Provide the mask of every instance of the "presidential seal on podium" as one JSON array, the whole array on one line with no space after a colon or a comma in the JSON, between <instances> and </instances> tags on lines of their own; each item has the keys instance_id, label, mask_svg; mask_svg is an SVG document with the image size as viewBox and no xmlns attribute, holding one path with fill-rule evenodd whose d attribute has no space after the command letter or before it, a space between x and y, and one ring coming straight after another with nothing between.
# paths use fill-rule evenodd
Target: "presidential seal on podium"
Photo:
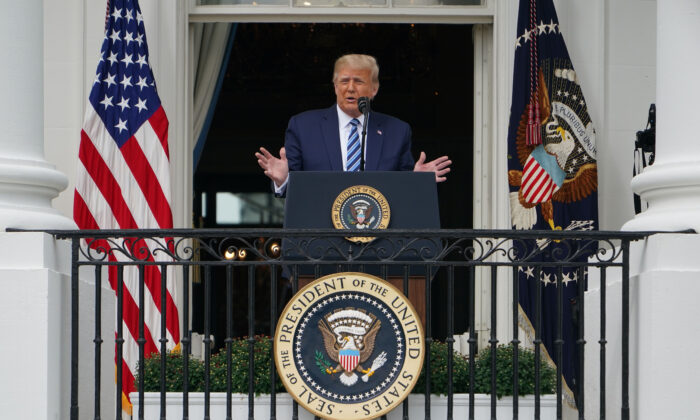
<instances>
[{"instance_id":1,"label":"presidential seal on podium","mask_svg":"<svg viewBox=\"0 0 700 420\"><path fill-rule=\"evenodd\" d=\"M325 276L307 285L296 294L287 305L279 318L274 339L275 361L279 375L286 389L298 403L315 416L331 419L372 419L386 414L399 405L410 393L420 374L425 353L422 323L408 299L396 288L376 277L362 273L348 272Z\"/></svg>"},{"instance_id":2,"label":"presidential seal on podium","mask_svg":"<svg viewBox=\"0 0 700 420\"><path fill-rule=\"evenodd\" d=\"M357 185L345 189L338 195L333 204L331 210L331 214L333 226L337 229L361 230L366 229L387 229L390 219L390 208L387 200L378 190L372 187L364 185ZM370 242L374 240L374 237L348 237L347 240L354 242Z\"/></svg>"}]
</instances>

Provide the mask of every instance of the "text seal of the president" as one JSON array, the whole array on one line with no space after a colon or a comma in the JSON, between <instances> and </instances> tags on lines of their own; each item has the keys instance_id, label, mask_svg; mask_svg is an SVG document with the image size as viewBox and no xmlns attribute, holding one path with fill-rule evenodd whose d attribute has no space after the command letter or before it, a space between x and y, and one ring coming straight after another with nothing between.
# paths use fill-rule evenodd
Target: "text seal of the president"
<instances>
[{"instance_id":1,"label":"text seal of the president","mask_svg":"<svg viewBox=\"0 0 700 420\"><path fill-rule=\"evenodd\" d=\"M315 416L332 419L372 419L386 414L399 405L410 393L419 377L425 355L424 338L421 321L411 303L398 289L376 277L362 273L348 272L325 276L305 286L289 302L279 318L274 339L275 361L279 375L285 387L295 400Z\"/></svg>"}]
</instances>

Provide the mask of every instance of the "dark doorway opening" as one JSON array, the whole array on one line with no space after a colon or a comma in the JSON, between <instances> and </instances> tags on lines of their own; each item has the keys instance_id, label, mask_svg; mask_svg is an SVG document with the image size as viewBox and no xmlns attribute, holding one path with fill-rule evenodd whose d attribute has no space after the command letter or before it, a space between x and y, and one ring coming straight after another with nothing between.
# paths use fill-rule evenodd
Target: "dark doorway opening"
<instances>
[{"instance_id":1,"label":"dark doorway opening","mask_svg":"<svg viewBox=\"0 0 700 420\"><path fill-rule=\"evenodd\" d=\"M216 201L224 194L242 194L259 209L281 207L270 193L270 183L257 165L254 154L261 145L276 153L283 146L285 129L290 116L309 109L326 108L336 102L331 80L334 61L338 56L348 53L366 53L376 57L380 68L380 88L372 109L395 116L409 123L413 130L413 155L417 158L420 151L425 151L429 160L447 154L454 162L447 182L438 185L441 222L443 228L471 229L473 217L473 56L472 27L468 25L410 24L273 24L250 23L238 25L222 88L204 149L194 176L194 226L208 228L241 226L252 227L280 227L279 218L260 216L232 222L220 213L226 208ZM211 288L213 328L217 343L223 344L225 325L216 308L225 305L225 281L214 281ZM203 286L194 283L193 329L201 332L203 315ZM434 308L440 308L447 297L444 275L439 273L434 282L433 297ZM444 337L446 319L436 311L433 316L434 337ZM459 309L461 300L466 298L465 282L456 281L454 296ZM467 321L463 308L455 316L455 331L466 330ZM269 320L256 318L256 333L269 333ZM241 326L234 326L234 335L247 335L247 320L240 318ZM246 291L237 289L241 308L246 306ZM267 293L261 290L259 304L268 308ZM212 276L224 280L224 274Z\"/></svg>"}]
</instances>

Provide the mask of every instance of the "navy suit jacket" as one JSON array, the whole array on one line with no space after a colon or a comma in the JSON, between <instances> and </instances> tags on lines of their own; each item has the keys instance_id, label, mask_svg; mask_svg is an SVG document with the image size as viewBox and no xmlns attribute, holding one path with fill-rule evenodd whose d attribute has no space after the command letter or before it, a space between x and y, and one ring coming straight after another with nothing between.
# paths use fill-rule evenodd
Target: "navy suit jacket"
<instances>
[{"instance_id":1,"label":"navy suit jacket","mask_svg":"<svg viewBox=\"0 0 700 420\"><path fill-rule=\"evenodd\" d=\"M290 119L285 138L285 146L289 169L291 171L343 171L337 107L335 103L331 108L308 111L294 116ZM376 112L370 112L365 142L366 152L365 170L370 171L406 171L413 170L414 160L411 154L411 130L408 124L396 118Z\"/></svg>"}]
</instances>

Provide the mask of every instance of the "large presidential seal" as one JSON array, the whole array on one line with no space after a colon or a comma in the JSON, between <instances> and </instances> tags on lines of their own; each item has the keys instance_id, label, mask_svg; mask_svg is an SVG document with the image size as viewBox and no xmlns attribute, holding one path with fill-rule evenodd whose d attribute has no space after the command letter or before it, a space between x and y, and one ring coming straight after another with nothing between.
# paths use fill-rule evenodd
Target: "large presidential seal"
<instances>
[{"instance_id":1,"label":"large presidential seal","mask_svg":"<svg viewBox=\"0 0 700 420\"><path fill-rule=\"evenodd\" d=\"M332 206L331 215L333 224L336 229L348 229L352 230L375 229L387 229L390 219L390 209L387 199L377 190L369 186L361 185L348 187L340 193L335 200ZM347 239L353 242L369 242L375 239L374 237L348 237Z\"/></svg>"},{"instance_id":2,"label":"large presidential seal","mask_svg":"<svg viewBox=\"0 0 700 420\"><path fill-rule=\"evenodd\" d=\"M309 284L298 292L286 306L279 319L274 340L275 361L279 375L285 387L295 400L315 416L332 419L372 419L386 414L398 405L408 396L419 377L425 353L421 320L409 301L398 289L376 277L361 273L348 272L325 276Z\"/></svg>"}]
</instances>

